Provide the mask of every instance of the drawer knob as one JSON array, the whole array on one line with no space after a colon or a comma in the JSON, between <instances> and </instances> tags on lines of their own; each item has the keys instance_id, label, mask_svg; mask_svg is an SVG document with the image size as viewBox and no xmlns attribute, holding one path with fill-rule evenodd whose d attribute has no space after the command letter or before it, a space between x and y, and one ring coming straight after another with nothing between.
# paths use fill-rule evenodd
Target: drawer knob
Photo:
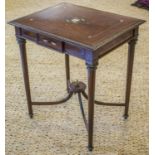
<instances>
[{"instance_id":1,"label":"drawer knob","mask_svg":"<svg viewBox=\"0 0 155 155\"><path fill-rule=\"evenodd\" d=\"M48 43L48 40L44 39L43 40L44 43Z\"/></svg>"},{"instance_id":2,"label":"drawer knob","mask_svg":"<svg viewBox=\"0 0 155 155\"><path fill-rule=\"evenodd\" d=\"M51 44L54 46L56 46L56 43L52 41L51 40Z\"/></svg>"}]
</instances>

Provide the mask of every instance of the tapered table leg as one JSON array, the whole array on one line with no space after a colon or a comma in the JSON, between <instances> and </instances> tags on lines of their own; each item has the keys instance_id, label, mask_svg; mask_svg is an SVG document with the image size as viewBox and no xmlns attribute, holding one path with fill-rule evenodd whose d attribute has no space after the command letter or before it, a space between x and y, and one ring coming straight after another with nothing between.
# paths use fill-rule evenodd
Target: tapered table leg
<instances>
[{"instance_id":1,"label":"tapered table leg","mask_svg":"<svg viewBox=\"0 0 155 155\"><path fill-rule=\"evenodd\" d=\"M92 151L93 149L93 129L94 113L94 103L95 87L95 79L96 73L97 63L92 65L87 64L88 74L88 147L89 151Z\"/></svg>"},{"instance_id":2,"label":"tapered table leg","mask_svg":"<svg viewBox=\"0 0 155 155\"><path fill-rule=\"evenodd\" d=\"M19 45L20 51L21 61L23 74L25 87L26 94L27 100L28 110L30 118L34 117L33 116L32 103L31 99L30 86L29 81L28 68L27 59L26 52L26 48L25 43L26 45L26 40L21 38L18 38L17 36L17 41Z\"/></svg>"},{"instance_id":3,"label":"tapered table leg","mask_svg":"<svg viewBox=\"0 0 155 155\"><path fill-rule=\"evenodd\" d=\"M69 55L65 54L65 61L66 75L66 84L68 94L69 92L69 88L68 88L70 81L70 70L69 59Z\"/></svg>"},{"instance_id":4,"label":"tapered table leg","mask_svg":"<svg viewBox=\"0 0 155 155\"><path fill-rule=\"evenodd\" d=\"M130 98L131 86L132 78L132 74L133 66L134 58L135 46L137 39L134 38L134 39L129 42L128 45L128 60L127 71L126 90L125 103L125 107L124 118L127 119L128 117L129 104Z\"/></svg>"}]
</instances>

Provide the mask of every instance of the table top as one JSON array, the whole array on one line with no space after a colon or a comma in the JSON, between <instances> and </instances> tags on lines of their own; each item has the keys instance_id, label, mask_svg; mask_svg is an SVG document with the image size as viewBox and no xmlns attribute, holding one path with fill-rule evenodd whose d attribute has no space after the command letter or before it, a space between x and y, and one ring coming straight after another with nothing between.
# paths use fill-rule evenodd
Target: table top
<instances>
[{"instance_id":1,"label":"table top","mask_svg":"<svg viewBox=\"0 0 155 155\"><path fill-rule=\"evenodd\" d=\"M102 11L97 10L90 8L83 7L68 3L61 3L57 5L34 13L21 18L16 19L10 22L9 23L15 26L28 29L34 31L43 33L65 41L67 41L81 45L89 48L94 50L102 46L108 42L128 31L137 27L145 21L143 20L133 18Z\"/></svg>"}]
</instances>

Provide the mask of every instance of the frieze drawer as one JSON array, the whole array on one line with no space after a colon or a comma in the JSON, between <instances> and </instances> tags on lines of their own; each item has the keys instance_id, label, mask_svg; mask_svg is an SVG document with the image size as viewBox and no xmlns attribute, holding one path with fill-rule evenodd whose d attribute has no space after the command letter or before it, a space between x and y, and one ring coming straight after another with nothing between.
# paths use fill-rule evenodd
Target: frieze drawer
<instances>
[{"instance_id":1,"label":"frieze drawer","mask_svg":"<svg viewBox=\"0 0 155 155\"><path fill-rule=\"evenodd\" d=\"M62 42L53 38L47 37L48 36L39 35L38 40L38 44L40 44L47 47L52 48L54 49L62 52Z\"/></svg>"},{"instance_id":2,"label":"frieze drawer","mask_svg":"<svg viewBox=\"0 0 155 155\"><path fill-rule=\"evenodd\" d=\"M35 41L37 37L36 33L22 29L22 36L25 38L29 39L33 41Z\"/></svg>"},{"instance_id":3,"label":"frieze drawer","mask_svg":"<svg viewBox=\"0 0 155 155\"><path fill-rule=\"evenodd\" d=\"M85 58L85 50L82 48L75 46L71 44L65 44L65 53L67 53L67 54L75 56L80 58L83 59Z\"/></svg>"}]
</instances>

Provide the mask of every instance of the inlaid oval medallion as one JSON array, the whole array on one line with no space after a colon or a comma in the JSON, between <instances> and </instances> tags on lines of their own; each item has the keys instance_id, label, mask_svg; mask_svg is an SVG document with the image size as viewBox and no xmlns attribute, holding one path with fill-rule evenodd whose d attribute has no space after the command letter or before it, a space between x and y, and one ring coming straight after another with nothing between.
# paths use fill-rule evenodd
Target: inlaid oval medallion
<instances>
[{"instance_id":1,"label":"inlaid oval medallion","mask_svg":"<svg viewBox=\"0 0 155 155\"><path fill-rule=\"evenodd\" d=\"M68 23L76 24L80 23L84 23L86 20L84 18L80 18L74 17L75 18L66 19L65 21Z\"/></svg>"}]
</instances>

